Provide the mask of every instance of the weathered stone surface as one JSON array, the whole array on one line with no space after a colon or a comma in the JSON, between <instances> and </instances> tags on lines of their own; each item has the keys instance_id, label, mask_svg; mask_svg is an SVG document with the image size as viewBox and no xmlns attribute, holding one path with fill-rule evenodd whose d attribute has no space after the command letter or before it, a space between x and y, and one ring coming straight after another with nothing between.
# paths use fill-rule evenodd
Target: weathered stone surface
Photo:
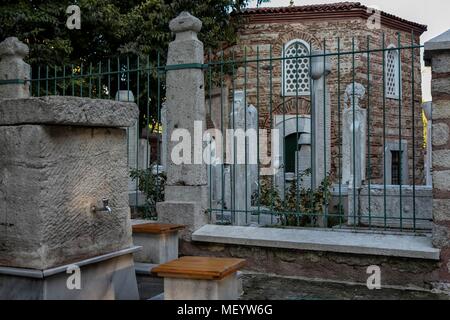
<instances>
[{"instance_id":1,"label":"weathered stone surface","mask_svg":"<svg viewBox=\"0 0 450 320\"><path fill-rule=\"evenodd\" d=\"M168 142L163 153L167 178L166 186L168 191L165 196L165 202L157 204L158 221L162 222L186 225L187 227L183 234L184 239L189 240L191 233L207 223L209 217L206 213L207 205L204 192L208 184L208 176L207 167L203 160L203 132L206 128L205 87L203 70L195 68L176 70L168 70L166 79L167 95L165 119L167 126L166 133ZM170 28L176 35L175 40L170 43L168 52L167 65L188 64L204 64L204 54L203 43L197 39L197 33L201 28L201 22L186 11L170 22ZM172 153L180 141L172 141L173 133L180 129L184 131L181 139L190 138L189 145L189 150L183 150L183 157L185 152L190 153L190 161L175 163ZM196 134L196 122L201 124L201 132ZM196 191L200 191L196 197Z\"/></svg>"},{"instance_id":2,"label":"weathered stone surface","mask_svg":"<svg viewBox=\"0 0 450 320\"><path fill-rule=\"evenodd\" d=\"M444 100L437 100L437 99L433 101L433 105L432 118L434 120L445 120L450 118L450 101Z\"/></svg>"},{"instance_id":3,"label":"weathered stone surface","mask_svg":"<svg viewBox=\"0 0 450 320\"><path fill-rule=\"evenodd\" d=\"M107 127L128 127L134 124L138 116L139 111L136 104L132 103L107 100L99 100L86 98L72 97L49 96L48 97L21 99L0 99L0 126L4 126L28 124L71 125L72 126Z\"/></svg>"},{"instance_id":4,"label":"weathered stone surface","mask_svg":"<svg viewBox=\"0 0 450 320\"><path fill-rule=\"evenodd\" d=\"M35 278L27 275L32 273L28 270L20 268L22 275L12 273L8 275L9 268L0 268L0 299L3 300L138 300L139 298L136 281L136 276L133 263L132 249L111 253L107 259L98 258L87 261L77 261L76 265L80 267L81 277L81 290L70 290L67 286L68 273L67 275L68 265L56 270L34 271L38 274L41 273L42 278Z\"/></svg>"},{"instance_id":5,"label":"weathered stone surface","mask_svg":"<svg viewBox=\"0 0 450 320\"><path fill-rule=\"evenodd\" d=\"M243 274L244 294L241 300L299 300L303 301L332 300L389 300L393 301L414 300L449 300L450 296L443 293L435 293L430 290L421 290L418 288L412 288L409 290L385 287L382 280L382 290L369 290L365 283L355 283L332 281L324 281L321 279L306 279L301 277L279 276L248 272Z\"/></svg>"},{"instance_id":6,"label":"weathered stone surface","mask_svg":"<svg viewBox=\"0 0 450 320\"><path fill-rule=\"evenodd\" d=\"M130 247L132 243L127 187L128 173L126 159L126 144L125 129L30 125L0 126L0 226L0 265L4 266L37 269L46 269ZM91 211L92 206L100 206L101 198L109 198L112 214ZM23 111L24 118L34 113Z\"/></svg>"},{"instance_id":7,"label":"weathered stone surface","mask_svg":"<svg viewBox=\"0 0 450 320\"><path fill-rule=\"evenodd\" d=\"M432 133L433 137L432 138L434 147L435 146L440 146L445 145L448 143L449 139L449 128L447 124L445 123L437 123L432 125Z\"/></svg>"},{"instance_id":8,"label":"weathered stone surface","mask_svg":"<svg viewBox=\"0 0 450 320\"><path fill-rule=\"evenodd\" d=\"M432 152L432 158L433 166L435 166L435 168L443 168L450 169L450 150L436 150Z\"/></svg>"},{"instance_id":9,"label":"weathered stone surface","mask_svg":"<svg viewBox=\"0 0 450 320\"><path fill-rule=\"evenodd\" d=\"M29 98L29 83L31 67L22 60L28 55L29 51L28 46L21 42L15 37L11 37L4 40L0 45L0 80L12 81L12 83L0 84L0 98Z\"/></svg>"},{"instance_id":10,"label":"weathered stone surface","mask_svg":"<svg viewBox=\"0 0 450 320\"><path fill-rule=\"evenodd\" d=\"M226 244L292 249L328 252L336 252L358 254L369 254L374 255L439 260L439 251L431 246L431 239L428 237L418 237L403 235L386 235L362 233L357 233L342 231L326 231L322 230L263 228L207 225L193 233L193 241L221 244Z\"/></svg>"},{"instance_id":11,"label":"weathered stone surface","mask_svg":"<svg viewBox=\"0 0 450 320\"><path fill-rule=\"evenodd\" d=\"M180 33L188 31L192 31L196 33L200 32L200 31L202 27L202 22L197 18L191 15L190 13L186 12L182 12L179 16L172 20L169 25L170 30L175 33Z\"/></svg>"},{"instance_id":12,"label":"weathered stone surface","mask_svg":"<svg viewBox=\"0 0 450 320\"><path fill-rule=\"evenodd\" d=\"M415 186L415 192L412 186L403 186L400 193L400 186L387 186L385 191L384 186L376 185L371 185L369 199L369 189L366 185L361 189L359 199L359 210L357 214L358 222L368 225L383 227L385 226L397 228L401 227L413 229L415 225L416 229L431 229L431 222L433 218L432 207L433 200L432 193L432 188L427 186ZM353 223L354 219L353 209L353 205L349 205L349 223ZM349 199L353 198L353 191L349 191ZM384 204L385 194L386 196L386 209ZM350 199L349 203L353 203ZM414 202L415 204L415 212L414 209ZM402 221L399 220L402 216Z\"/></svg>"},{"instance_id":13,"label":"weathered stone surface","mask_svg":"<svg viewBox=\"0 0 450 320\"><path fill-rule=\"evenodd\" d=\"M425 51L435 51L446 50L450 50L450 30L447 30L447 31L434 38L430 40L425 43Z\"/></svg>"},{"instance_id":14,"label":"weathered stone surface","mask_svg":"<svg viewBox=\"0 0 450 320\"><path fill-rule=\"evenodd\" d=\"M320 252L275 248L208 243L192 242L182 242L180 249L181 255L244 258L247 262L245 272L251 271L263 274L275 274L280 276L297 277L302 277L306 279L319 279L329 281L340 281L365 284L367 280L367 268L372 265L382 266L382 286L390 285L405 288L417 288L432 289L433 284L439 280L439 261L429 261L417 259L376 256L365 254L360 255L345 253Z\"/></svg>"},{"instance_id":15,"label":"weathered stone surface","mask_svg":"<svg viewBox=\"0 0 450 320\"><path fill-rule=\"evenodd\" d=\"M433 171L433 187L438 190L445 191L450 191L450 170L445 170L447 171ZM433 167L434 165L434 158L433 160Z\"/></svg>"},{"instance_id":16,"label":"weathered stone surface","mask_svg":"<svg viewBox=\"0 0 450 320\"><path fill-rule=\"evenodd\" d=\"M445 248L450 246L450 232L447 226L443 225L435 224L433 226L433 235L432 242L434 247L439 248Z\"/></svg>"},{"instance_id":17,"label":"weathered stone surface","mask_svg":"<svg viewBox=\"0 0 450 320\"><path fill-rule=\"evenodd\" d=\"M133 234L133 244L142 247L142 249L134 254L134 260L137 262L144 263L157 264L157 265L169 262L178 258L178 232L171 232L173 233L153 234L137 233Z\"/></svg>"},{"instance_id":18,"label":"weathered stone surface","mask_svg":"<svg viewBox=\"0 0 450 320\"><path fill-rule=\"evenodd\" d=\"M167 278L164 279L164 299L167 300L207 300L205 301L214 300L237 300L239 296L239 283L236 272L221 280L195 280L189 279Z\"/></svg>"},{"instance_id":19,"label":"weathered stone surface","mask_svg":"<svg viewBox=\"0 0 450 320\"><path fill-rule=\"evenodd\" d=\"M191 241L191 234L209 222L209 216L206 210L206 205L202 206L200 203L194 202L167 201L162 203L157 203L158 221L163 223L180 224L185 225L187 228L180 233L183 239L187 241Z\"/></svg>"}]
</instances>

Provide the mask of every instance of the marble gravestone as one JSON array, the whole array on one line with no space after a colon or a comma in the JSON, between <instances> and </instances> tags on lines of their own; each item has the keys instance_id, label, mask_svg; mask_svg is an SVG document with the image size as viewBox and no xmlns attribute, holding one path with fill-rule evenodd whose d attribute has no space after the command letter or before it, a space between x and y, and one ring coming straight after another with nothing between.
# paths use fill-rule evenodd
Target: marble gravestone
<instances>
[{"instance_id":1,"label":"marble gravestone","mask_svg":"<svg viewBox=\"0 0 450 320\"><path fill-rule=\"evenodd\" d=\"M234 199L232 207L234 214L234 225L240 226L249 225L251 222L251 200L253 192L257 190L258 170L258 149L256 143L250 143L249 139L254 139L253 141L257 142L257 125L258 117L256 108L252 105L246 106L244 92L242 91L235 91L233 109L230 115L230 126L234 133L234 141L227 146L231 149L228 153L232 156L232 186L231 195ZM242 132L246 138L238 138Z\"/></svg>"},{"instance_id":2,"label":"marble gravestone","mask_svg":"<svg viewBox=\"0 0 450 320\"><path fill-rule=\"evenodd\" d=\"M345 103L345 108L343 111L343 143L342 147L343 157L343 183L356 188L360 188L365 179L366 167L367 120L367 111L360 107L360 101L365 97L365 89L363 85L356 83L347 86L344 97Z\"/></svg>"}]
</instances>

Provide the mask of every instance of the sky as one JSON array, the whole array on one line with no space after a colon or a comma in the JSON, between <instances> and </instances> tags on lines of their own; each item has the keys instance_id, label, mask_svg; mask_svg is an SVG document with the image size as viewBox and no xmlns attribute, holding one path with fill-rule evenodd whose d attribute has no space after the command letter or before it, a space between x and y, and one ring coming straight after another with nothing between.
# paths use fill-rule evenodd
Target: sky
<instances>
[{"instance_id":1,"label":"sky","mask_svg":"<svg viewBox=\"0 0 450 320\"><path fill-rule=\"evenodd\" d=\"M440 34L450 29L450 21L449 17L450 7L450 0L430 0L426 1L422 0L370 0L366 1L362 0L356 1L354 2L360 2L365 5L370 6L378 6L381 10L418 23L428 25L428 31L422 36L421 40L422 44ZM422 74L423 76L423 99L427 101L431 100L430 86L431 76L430 68L423 68ZM304 5L330 3L340 2L337 0L294 0L294 5ZM261 5L265 7L274 6L288 6L291 0L271 0L270 3L265 3ZM255 6L255 0L251 6Z\"/></svg>"}]
</instances>

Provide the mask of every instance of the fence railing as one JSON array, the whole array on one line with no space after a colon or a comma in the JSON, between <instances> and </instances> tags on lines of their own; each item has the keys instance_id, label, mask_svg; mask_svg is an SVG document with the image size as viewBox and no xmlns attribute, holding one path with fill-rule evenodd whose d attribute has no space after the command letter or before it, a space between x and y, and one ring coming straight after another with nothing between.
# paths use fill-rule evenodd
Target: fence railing
<instances>
[{"instance_id":1,"label":"fence railing","mask_svg":"<svg viewBox=\"0 0 450 320\"><path fill-rule=\"evenodd\" d=\"M420 46L412 40L397 39L392 46L384 38L377 45L372 38L362 41L336 39L319 44L296 41L285 45L282 54L275 55L271 46L259 46L244 48L232 47L220 52L208 53L204 67L207 107L207 129L212 130L208 142L210 146L209 185L209 212L213 220L222 224L341 228L366 228L384 230L421 231L431 228L432 187L425 185L425 147L429 142L424 134L421 94L421 73ZM135 57L123 57L94 64L83 65L33 67L31 92L33 96L66 95L94 98L130 100L137 102L141 113L139 121L128 133L129 165L135 179L130 178L130 203L148 217L156 218L155 203L164 200L164 165L170 160L163 150L168 138L164 136L166 123L164 113L166 65L158 59ZM245 133L243 141L238 135L239 128Z\"/></svg>"},{"instance_id":2,"label":"fence railing","mask_svg":"<svg viewBox=\"0 0 450 320\"><path fill-rule=\"evenodd\" d=\"M425 146L430 143L424 135L421 94L421 72L420 45L415 44L414 39L403 41L399 37L390 45L384 37L378 45L373 38L328 41L318 44L294 41L285 45L282 53L275 56L270 45L241 48L234 47L209 57L207 75L207 95L210 126L220 130L233 129L265 131L254 139L248 134L244 143L235 137L218 137L215 147L222 154L214 154L214 165L209 166L210 182L210 210L212 218L222 224L249 224L303 227L356 228L385 230L420 231L431 228L432 187L425 185ZM245 150L245 163L236 162L239 148ZM272 164L262 164L261 159L277 151L277 155L272 154ZM254 153L258 154L256 163L248 160ZM226 154L230 144L235 153ZM269 166L271 174L265 174Z\"/></svg>"},{"instance_id":3,"label":"fence railing","mask_svg":"<svg viewBox=\"0 0 450 320\"><path fill-rule=\"evenodd\" d=\"M134 102L138 105L140 112L139 120L132 128L128 129L127 153L130 172L129 190L130 196L130 203L135 210L135 214L149 218L156 218L156 202L162 201L164 196L164 173L161 166L161 106L164 102L164 89L165 67L159 56L155 59L148 57L124 56L96 63L81 63L62 66L33 66L30 89L32 96L39 97L51 95L74 96L97 99L109 99Z\"/></svg>"}]
</instances>

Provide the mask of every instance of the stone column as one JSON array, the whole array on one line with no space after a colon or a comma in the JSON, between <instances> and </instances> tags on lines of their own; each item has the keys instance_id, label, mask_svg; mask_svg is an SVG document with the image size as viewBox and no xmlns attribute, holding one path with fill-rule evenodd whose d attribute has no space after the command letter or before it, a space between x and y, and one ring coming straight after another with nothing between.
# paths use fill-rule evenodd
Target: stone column
<instances>
[{"instance_id":1,"label":"stone column","mask_svg":"<svg viewBox=\"0 0 450 320\"><path fill-rule=\"evenodd\" d=\"M29 84L31 69L29 65L22 60L28 55L29 51L28 46L21 42L16 37L9 37L0 44L0 70L2 71L0 74L0 97L5 98L26 98L30 96L29 88Z\"/></svg>"},{"instance_id":2,"label":"stone column","mask_svg":"<svg viewBox=\"0 0 450 320\"><path fill-rule=\"evenodd\" d=\"M428 186L432 186L432 177L431 173L432 165L432 102L427 102L422 105L422 106L425 116L427 120L427 126L426 130L427 134L426 149L425 165L426 177L426 185Z\"/></svg>"},{"instance_id":3,"label":"stone column","mask_svg":"<svg viewBox=\"0 0 450 320\"><path fill-rule=\"evenodd\" d=\"M432 142L433 146L432 159L433 201L433 220L434 224L433 233L433 245L441 250L441 260L440 279L443 283L450 287L450 139L449 135L450 121L450 29L447 32L431 40L425 44L425 56L426 64L432 67L432 92L433 100L432 123Z\"/></svg>"},{"instance_id":4,"label":"stone column","mask_svg":"<svg viewBox=\"0 0 450 320\"><path fill-rule=\"evenodd\" d=\"M162 148L167 148L166 170L167 176L167 183L165 193L165 202L157 204L158 219L162 222L186 225L186 230L183 235L184 240L190 241L191 235L197 229L208 223L209 216L207 212L208 198L208 188L207 167L203 159L199 159L199 149L203 150L203 144L199 141L202 137L196 137L194 133L194 122L200 121L204 131L206 127L205 93L204 72L198 67L204 63L204 52L203 43L197 39L197 33L201 30L202 22L188 13L184 12L170 22L170 29L176 36L175 40L169 45L167 66L190 65L193 67L167 71L166 84L167 89L166 114L168 144ZM172 135L176 129L181 129L190 134L191 156L192 163L174 164L171 153L180 141L172 141Z\"/></svg>"},{"instance_id":5,"label":"stone column","mask_svg":"<svg viewBox=\"0 0 450 320\"><path fill-rule=\"evenodd\" d=\"M311 73L313 90L312 115L313 120L312 137L312 145L314 157L314 166L312 176L314 189L318 187L326 176L328 171L330 171L331 143L331 108L329 91L325 86L324 79L331 73L331 65L328 57L323 57L323 51L317 51L312 53L317 56L311 58ZM326 160L324 159L326 155Z\"/></svg>"},{"instance_id":6,"label":"stone column","mask_svg":"<svg viewBox=\"0 0 450 320\"><path fill-rule=\"evenodd\" d=\"M232 197L234 197L234 205L232 208L234 212L234 225L243 226L251 224L251 198L253 190L256 190L258 175L257 154L256 135L253 136L256 142L248 143L252 136L252 131L256 134L257 124L257 111L255 107L251 105L247 107L245 104L245 93L242 91L235 91L233 111L230 116L231 129L235 130L235 142L231 142L231 149L230 154L233 158L233 162L232 173ZM236 137L241 137L240 132L245 133L246 140ZM234 146L237 149L234 151ZM234 158L236 153L236 160Z\"/></svg>"},{"instance_id":7,"label":"stone column","mask_svg":"<svg viewBox=\"0 0 450 320\"><path fill-rule=\"evenodd\" d=\"M328 56L324 56L324 51L316 51L311 54L318 55L311 58L311 70L313 97L311 115L312 113L312 135L313 169L311 174L313 189L318 188L327 175L331 168L331 107L329 90L326 86L326 77L331 73L331 64ZM326 227L328 210L325 204L322 217L318 217L318 223L320 227Z\"/></svg>"}]
</instances>

